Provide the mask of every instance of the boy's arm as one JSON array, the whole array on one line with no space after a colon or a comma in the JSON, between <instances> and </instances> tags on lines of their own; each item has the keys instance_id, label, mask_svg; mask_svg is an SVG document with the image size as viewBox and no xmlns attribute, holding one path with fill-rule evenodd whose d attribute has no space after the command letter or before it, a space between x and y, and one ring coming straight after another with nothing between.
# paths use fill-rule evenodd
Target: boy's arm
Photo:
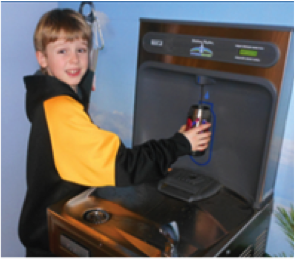
<instances>
[{"instance_id":1,"label":"boy's arm","mask_svg":"<svg viewBox=\"0 0 295 259\"><path fill-rule=\"evenodd\" d=\"M146 142L131 149L126 148L123 143L120 144L116 161L116 181L118 185L123 185L138 184L147 181L154 180L158 180L166 174L169 167L176 161L179 156L186 155L192 150L189 141L180 133L176 133L174 136L168 139L152 140Z\"/></svg>"},{"instance_id":2,"label":"boy's arm","mask_svg":"<svg viewBox=\"0 0 295 259\"><path fill-rule=\"evenodd\" d=\"M70 97L64 96L60 96L47 100L44 104L45 113L51 141L55 165L59 174L62 179L86 186L108 186L136 184L148 180L159 179L172 163L176 160L178 156L187 154L192 150L189 142L182 134L176 133L171 139L156 141L149 141L132 149L126 148L116 134L98 128L90 119L83 109L83 106Z\"/></svg>"}]
</instances>

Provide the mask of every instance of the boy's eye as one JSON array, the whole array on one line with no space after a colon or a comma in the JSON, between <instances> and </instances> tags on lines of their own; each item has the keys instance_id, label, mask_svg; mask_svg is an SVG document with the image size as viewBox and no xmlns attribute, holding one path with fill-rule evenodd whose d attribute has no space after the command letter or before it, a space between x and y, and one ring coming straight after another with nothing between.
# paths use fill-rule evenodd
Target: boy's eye
<instances>
[{"instance_id":1,"label":"boy's eye","mask_svg":"<svg viewBox=\"0 0 295 259\"><path fill-rule=\"evenodd\" d=\"M78 52L81 53L87 53L87 48L82 48L78 49Z\"/></svg>"},{"instance_id":2,"label":"boy's eye","mask_svg":"<svg viewBox=\"0 0 295 259\"><path fill-rule=\"evenodd\" d=\"M66 50L64 49L60 49L62 50L58 50L58 54L65 54L66 52Z\"/></svg>"}]
</instances>

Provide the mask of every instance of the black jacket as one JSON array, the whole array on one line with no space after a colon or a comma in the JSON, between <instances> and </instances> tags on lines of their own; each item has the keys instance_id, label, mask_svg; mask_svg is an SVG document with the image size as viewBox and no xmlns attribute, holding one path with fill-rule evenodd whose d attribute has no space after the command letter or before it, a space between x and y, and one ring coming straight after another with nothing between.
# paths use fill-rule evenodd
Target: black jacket
<instances>
[{"instance_id":1,"label":"black jacket","mask_svg":"<svg viewBox=\"0 0 295 259\"><path fill-rule=\"evenodd\" d=\"M29 249L43 249L49 251L49 244L46 213L46 208L66 197L71 197L80 193L89 187L108 186L123 186L139 184L145 181L156 180L162 178L171 164L175 162L178 156L189 154L191 150L190 142L181 134L177 133L169 139L157 141L152 140L128 150L116 134L101 129L93 124L86 111L88 102L93 73L88 71L80 83L79 88L82 95L82 99L66 84L51 76L41 75L26 76L24 80L27 88L26 103L26 110L28 118L31 123L31 128L28 147L27 164L27 191L21 215L19 226L19 235L22 243Z\"/></svg>"}]
</instances>

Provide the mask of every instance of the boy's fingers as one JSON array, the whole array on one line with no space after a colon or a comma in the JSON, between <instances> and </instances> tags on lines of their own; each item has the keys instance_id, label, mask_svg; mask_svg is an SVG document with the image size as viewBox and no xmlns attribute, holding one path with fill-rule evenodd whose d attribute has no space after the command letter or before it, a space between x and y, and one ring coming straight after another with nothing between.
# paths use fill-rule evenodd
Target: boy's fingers
<instances>
[{"instance_id":1,"label":"boy's fingers","mask_svg":"<svg viewBox=\"0 0 295 259\"><path fill-rule=\"evenodd\" d=\"M205 140L203 139L208 140L211 138L212 133L210 132L204 132L196 134L197 135L197 139L201 140Z\"/></svg>"},{"instance_id":2,"label":"boy's fingers","mask_svg":"<svg viewBox=\"0 0 295 259\"><path fill-rule=\"evenodd\" d=\"M206 132L210 126L211 125L202 125L196 128L197 129L197 133L200 134L204 132L205 131Z\"/></svg>"},{"instance_id":3,"label":"boy's fingers","mask_svg":"<svg viewBox=\"0 0 295 259\"><path fill-rule=\"evenodd\" d=\"M210 139L204 139L200 140L198 145L201 146L207 145L208 144L208 140Z\"/></svg>"},{"instance_id":4,"label":"boy's fingers","mask_svg":"<svg viewBox=\"0 0 295 259\"><path fill-rule=\"evenodd\" d=\"M207 124L203 124L198 127L198 128L203 130L208 128L212 126L211 125L210 123L205 123Z\"/></svg>"}]
</instances>

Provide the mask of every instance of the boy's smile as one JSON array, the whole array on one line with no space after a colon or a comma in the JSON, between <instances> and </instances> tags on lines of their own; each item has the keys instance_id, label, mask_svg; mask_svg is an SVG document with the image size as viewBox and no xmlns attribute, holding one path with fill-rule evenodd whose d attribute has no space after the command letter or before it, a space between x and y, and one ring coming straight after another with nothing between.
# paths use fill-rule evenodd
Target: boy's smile
<instances>
[{"instance_id":1,"label":"boy's smile","mask_svg":"<svg viewBox=\"0 0 295 259\"><path fill-rule=\"evenodd\" d=\"M60 80L69 85L77 92L77 86L86 72L88 68L88 42L82 39L76 39L72 41L67 41L62 37L57 40L48 44L46 47L45 53L38 51L36 53L38 61L41 67L46 68L48 74L55 77Z\"/></svg>"}]
</instances>

